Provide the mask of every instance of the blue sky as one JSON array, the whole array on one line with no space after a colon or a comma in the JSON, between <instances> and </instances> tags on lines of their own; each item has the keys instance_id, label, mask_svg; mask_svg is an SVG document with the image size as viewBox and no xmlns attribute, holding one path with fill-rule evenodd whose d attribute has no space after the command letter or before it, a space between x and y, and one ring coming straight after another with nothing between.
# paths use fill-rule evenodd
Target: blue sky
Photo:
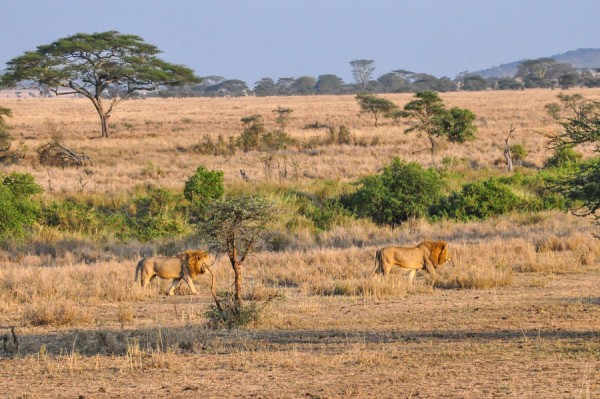
<instances>
[{"instance_id":1,"label":"blue sky","mask_svg":"<svg viewBox=\"0 0 600 399\"><path fill-rule=\"evenodd\" d=\"M78 0L0 0L0 35L3 39L0 48L0 71L8 60L36 47L79 32L90 33L111 30L138 35L163 51L161 59L190 67L200 76L216 75L246 81L251 88L259 78L297 77L336 74L348 83L352 82L350 60L371 59L375 61L375 78L398 68L453 78L462 71L474 71L515 61L548 56L580 48L600 48L600 0L594 0L313 0L104 0L100 2L85 2Z\"/></svg>"}]
</instances>

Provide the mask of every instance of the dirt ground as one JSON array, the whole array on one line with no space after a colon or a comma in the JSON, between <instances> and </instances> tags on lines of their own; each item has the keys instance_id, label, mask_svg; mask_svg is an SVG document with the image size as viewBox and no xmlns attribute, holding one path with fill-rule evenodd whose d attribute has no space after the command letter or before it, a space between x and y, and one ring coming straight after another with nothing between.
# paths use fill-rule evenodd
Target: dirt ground
<instances>
[{"instance_id":1,"label":"dirt ground","mask_svg":"<svg viewBox=\"0 0 600 399\"><path fill-rule=\"evenodd\" d=\"M95 308L96 327L54 329L35 327L18 329L19 353L11 352L12 338L0 358L0 390L5 398L223 398L356 398L593 398L600 397L600 271L597 264L580 273L550 276L540 285L535 274L520 274L511 287L486 290L419 290L405 297L380 301L349 297L308 297L296 302L292 291L284 301L272 304L268 312L268 321L246 330L218 331L206 329L203 314L210 302L210 296L175 295L128 304L134 312L133 322L115 322L120 304L102 303Z\"/></svg>"}]
</instances>

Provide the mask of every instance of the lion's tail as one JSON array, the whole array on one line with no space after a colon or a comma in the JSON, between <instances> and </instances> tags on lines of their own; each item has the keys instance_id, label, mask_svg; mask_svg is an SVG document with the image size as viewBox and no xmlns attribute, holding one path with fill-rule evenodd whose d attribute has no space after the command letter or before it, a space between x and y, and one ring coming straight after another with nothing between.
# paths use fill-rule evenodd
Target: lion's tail
<instances>
[{"instance_id":1,"label":"lion's tail","mask_svg":"<svg viewBox=\"0 0 600 399\"><path fill-rule=\"evenodd\" d=\"M383 274L383 268L381 258L381 249L378 249L376 252L375 257L374 264L375 262L375 267L370 276L374 276L377 273Z\"/></svg>"},{"instance_id":2,"label":"lion's tail","mask_svg":"<svg viewBox=\"0 0 600 399\"><path fill-rule=\"evenodd\" d=\"M139 261L136 267L135 274L135 276L134 283L138 281L138 277L139 278L141 274L141 270L144 262L144 259L143 259Z\"/></svg>"}]
</instances>

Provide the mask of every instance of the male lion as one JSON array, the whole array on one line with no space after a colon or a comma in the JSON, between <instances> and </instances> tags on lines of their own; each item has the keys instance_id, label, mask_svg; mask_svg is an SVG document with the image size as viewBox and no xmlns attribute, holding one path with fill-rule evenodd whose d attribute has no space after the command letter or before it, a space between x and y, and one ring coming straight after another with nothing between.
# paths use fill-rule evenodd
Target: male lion
<instances>
[{"instance_id":1,"label":"male lion","mask_svg":"<svg viewBox=\"0 0 600 399\"><path fill-rule=\"evenodd\" d=\"M178 254L176 257L148 257L140 260L136 267L135 280L137 283L139 275L141 278L141 286L144 287L157 276L163 279L174 279L167 295L173 295L175 289L183 278L191 290L193 294L197 293L192 280L199 274L205 273L208 268L208 254L200 250L189 250Z\"/></svg>"},{"instance_id":2,"label":"male lion","mask_svg":"<svg viewBox=\"0 0 600 399\"><path fill-rule=\"evenodd\" d=\"M425 241L412 248L391 246L380 249L376 251L375 262L375 268L371 274L380 273L378 274L388 275L391 269L394 264L404 270L409 270L409 285L415 276L417 270L426 269L435 280L435 269L451 259L448 249L448 244L443 241Z\"/></svg>"}]
</instances>

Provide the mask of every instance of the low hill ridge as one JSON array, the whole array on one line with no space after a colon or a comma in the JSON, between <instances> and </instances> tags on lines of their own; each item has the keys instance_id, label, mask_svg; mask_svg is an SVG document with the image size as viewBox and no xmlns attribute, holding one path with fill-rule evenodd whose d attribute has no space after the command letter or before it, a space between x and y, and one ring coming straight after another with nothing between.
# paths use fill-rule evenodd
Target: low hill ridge
<instances>
[{"instance_id":1,"label":"low hill ridge","mask_svg":"<svg viewBox=\"0 0 600 399\"><path fill-rule=\"evenodd\" d=\"M569 63L574 67L580 69L587 69L600 68L600 49L590 48L583 48L581 49L573 50L547 57L548 58L552 58L558 62L563 63ZM472 72L473 74L477 74L485 78L496 77L511 77L515 75L517 70L518 65L527 59L517 61L482 70ZM532 60L536 58L528 58ZM535 57L538 58L545 58L543 57Z\"/></svg>"}]
</instances>

